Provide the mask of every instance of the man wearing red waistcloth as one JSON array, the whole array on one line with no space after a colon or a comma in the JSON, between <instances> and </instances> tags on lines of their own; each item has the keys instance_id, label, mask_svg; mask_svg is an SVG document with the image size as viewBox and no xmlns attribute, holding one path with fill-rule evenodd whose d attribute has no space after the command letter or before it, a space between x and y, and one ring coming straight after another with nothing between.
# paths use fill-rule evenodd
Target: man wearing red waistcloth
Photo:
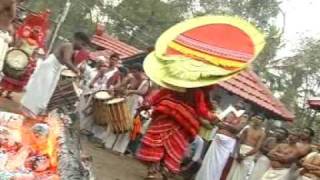
<instances>
[{"instance_id":1,"label":"man wearing red waistcloth","mask_svg":"<svg viewBox=\"0 0 320 180\"><path fill-rule=\"evenodd\" d=\"M158 39L155 46L155 50L148 55L144 62L144 68L145 72L149 78L164 89L151 98L150 103L153 110L152 116L152 120L147 131L142 140L141 146L137 153L137 158L150 165L147 179L152 179L156 178L157 173L161 172L164 179L167 179L167 173L178 173L180 170L180 165L188 145L196 136L199 132L200 125L204 125L210 123L215 123L219 121L213 112L214 108L210 104L209 91L212 91L212 85L228 79L236 75L240 72L247 68L249 64L253 61L262 49L265 43L263 36L249 23L239 18L223 16L205 16L188 20L180 23L172 27L162 34Z\"/></svg>"}]
</instances>

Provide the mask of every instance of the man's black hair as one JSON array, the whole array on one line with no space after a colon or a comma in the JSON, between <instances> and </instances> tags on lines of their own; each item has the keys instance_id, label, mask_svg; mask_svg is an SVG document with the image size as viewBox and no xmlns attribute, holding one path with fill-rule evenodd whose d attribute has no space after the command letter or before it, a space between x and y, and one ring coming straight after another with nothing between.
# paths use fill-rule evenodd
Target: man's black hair
<instances>
[{"instance_id":1,"label":"man's black hair","mask_svg":"<svg viewBox=\"0 0 320 180\"><path fill-rule=\"evenodd\" d=\"M112 58L119 58L120 60L120 55L117 53L112 53L109 58L111 59Z\"/></svg>"},{"instance_id":2,"label":"man's black hair","mask_svg":"<svg viewBox=\"0 0 320 180\"><path fill-rule=\"evenodd\" d=\"M124 75L125 77L128 73L128 69L124 67L119 67L119 69L120 73Z\"/></svg>"},{"instance_id":3,"label":"man's black hair","mask_svg":"<svg viewBox=\"0 0 320 180\"><path fill-rule=\"evenodd\" d=\"M308 127L305 127L304 129L309 131L310 136L313 137L314 137L315 133L314 130Z\"/></svg>"},{"instance_id":4,"label":"man's black hair","mask_svg":"<svg viewBox=\"0 0 320 180\"><path fill-rule=\"evenodd\" d=\"M135 64L129 65L128 69L129 67L129 70L136 70L140 72L143 72L143 68L141 64L137 63L133 63Z\"/></svg>"},{"instance_id":5,"label":"man's black hair","mask_svg":"<svg viewBox=\"0 0 320 180\"><path fill-rule=\"evenodd\" d=\"M89 37L86 33L82 32L77 32L74 34L74 38L78 40L80 40L87 44L88 46L91 42Z\"/></svg>"},{"instance_id":6,"label":"man's black hair","mask_svg":"<svg viewBox=\"0 0 320 180\"><path fill-rule=\"evenodd\" d=\"M252 117L253 118L254 118L262 120L264 122L266 118L265 117L263 114L257 114Z\"/></svg>"}]
</instances>

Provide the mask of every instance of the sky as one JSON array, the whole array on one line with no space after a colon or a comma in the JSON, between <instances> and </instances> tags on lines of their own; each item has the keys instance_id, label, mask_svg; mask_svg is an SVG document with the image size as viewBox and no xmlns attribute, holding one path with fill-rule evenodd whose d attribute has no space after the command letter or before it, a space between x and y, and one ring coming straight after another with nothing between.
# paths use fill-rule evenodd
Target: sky
<instances>
[{"instance_id":1,"label":"sky","mask_svg":"<svg viewBox=\"0 0 320 180\"><path fill-rule=\"evenodd\" d=\"M284 44L285 42L286 46L279 52L278 56L287 56L293 53L294 49L298 48L300 44L300 40L307 37L312 37L316 39L320 39L320 0L283 0L281 7L285 14ZM283 26L283 16L279 15L278 20L279 27Z\"/></svg>"}]
</instances>

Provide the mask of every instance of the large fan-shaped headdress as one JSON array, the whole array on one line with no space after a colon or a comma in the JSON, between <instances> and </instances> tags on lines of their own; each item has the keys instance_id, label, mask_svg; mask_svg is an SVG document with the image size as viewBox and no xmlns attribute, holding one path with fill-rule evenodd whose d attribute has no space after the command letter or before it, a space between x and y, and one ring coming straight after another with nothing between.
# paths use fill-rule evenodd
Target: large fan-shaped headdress
<instances>
[{"instance_id":1,"label":"large fan-shaped headdress","mask_svg":"<svg viewBox=\"0 0 320 180\"><path fill-rule=\"evenodd\" d=\"M149 77L158 84L164 87L179 91L188 88L193 88L211 85L227 79L247 68L250 63L254 60L264 47L265 43L263 35L251 24L237 17L219 16L204 16L182 22L170 28L160 36L156 43L155 50L146 57L144 64L144 69Z\"/></svg>"}]
</instances>

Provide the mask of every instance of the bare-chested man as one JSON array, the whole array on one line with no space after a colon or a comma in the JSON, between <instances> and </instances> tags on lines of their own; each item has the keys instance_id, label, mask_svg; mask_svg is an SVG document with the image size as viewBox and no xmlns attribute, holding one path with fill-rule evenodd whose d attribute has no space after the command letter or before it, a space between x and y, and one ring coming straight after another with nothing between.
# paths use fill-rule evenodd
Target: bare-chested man
<instances>
[{"instance_id":1,"label":"bare-chested man","mask_svg":"<svg viewBox=\"0 0 320 180\"><path fill-rule=\"evenodd\" d=\"M148 93L150 86L150 81L144 73L143 70L142 66L139 64L133 64L128 66L129 72L128 76L123 80L119 86L114 88L122 88L126 90L126 93L128 101L129 110L133 118L137 113L138 108L142 105L142 104L144 100L144 96ZM125 153L130 141L129 134L130 133L125 133L127 134L120 134L117 141L114 146L114 150L121 153Z\"/></svg>"},{"instance_id":2,"label":"bare-chested man","mask_svg":"<svg viewBox=\"0 0 320 180\"><path fill-rule=\"evenodd\" d=\"M312 152L305 157L302 162L302 170L300 171L300 175L299 180L319 180L320 178L320 146L318 146L318 150L314 152Z\"/></svg>"},{"instance_id":3,"label":"bare-chested man","mask_svg":"<svg viewBox=\"0 0 320 180\"><path fill-rule=\"evenodd\" d=\"M16 7L17 3L16 0L1 0L0 5L0 30L7 31L9 31L11 24L16 15Z\"/></svg>"},{"instance_id":4,"label":"bare-chested man","mask_svg":"<svg viewBox=\"0 0 320 180\"><path fill-rule=\"evenodd\" d=\"M297 144L299 137L297 133L291 133L288 138L288 143L286 144L280 144L275 147L268 155L271 161L271 166L264 175L263 174L262 180L290 180L289 178L289 174L291 166L297 161L300 155Z\"/></svg>"},{"instance_id":5,"label":"bare-chested man","mask_svg":"<svg viewBox=\"0 0 320 180\"><path fill-rule=\"evenodd\" d=\"M300 153L300 157L303 157L310 153L312 149L311 147L312 139L314 135L314 131L310 128L304 128L300 135L300 139L298 143Z\"/></svg>"},{"instance_id":6,"label":"bare-chested man","mask_svg":"<svg viewBox=\"0 0 320 180\"><path fill-rule=\"evenodd\" d=\"M72 62L73 54L75 50L80 50L87 47L86 46L90 43L90 39L86 34L81 32L74 33L74 39L72 43L65 43L57 47L52 54L50 54L46 60L40 64L32 76L26 88L26 92L22 99L21 104L27 108L35 114L45 113L48 104L55 90L61 75L62 70L66 67L74 72L75 74L80 75L80 72L77 68Z\"/></svg>"},{"instance_id":7,"label":"bare-chested man","mask_svg":"<svg viewBox=\"0 0 320 180\"><path fill-rule=\"evenodd\" d=\"M196 180L220 180L224 168L229 158L234 151L236 144L236 136L246 124L248 116L245 114L244 107L242 107L242 110L238 108L236 112L232 111L227 114L224 119L217 124L219 129L210 146L203 161L202 165L198 173L197 172Z\"/></svg>"},{"instance_id":8,"label":"bare-chested man","mask_svg":"<svg viewBox=\"0 0 320 180\"><path fill-rule=\"evenodd\" d=\"M233 167L229 174L228 179L235 180L241 180L246 179L252 174L249 174L252 169L253 170L255 157L259 151L262 144L264 140L266 135L263 126L264 118L261 116L256 116L252 117L249 127L245 128L242 132L239 139L240 143L238 155L238 157L236 161L234 161Z\"/></svg>"},{"instance_id":9,"label":"bare-chested man","mask_svg":"<svg viewBox=\"0 0 320 180\"><path fill-rule=\"evenodd\" d=\"M250 177L250 180L256 180L261 179L261 178L268 169L269 169L271 162L267 156L270 151L274 148L281 143L284 143L288 136L288 131L284 128L275 128L274 132L272 135L265 139L260 149L260 155L259 153L256 157L256 161L255 166Z\"/></svg>"},{"instance_id":10,"label":"bare-chested man","mask_svg":"<svg viewBox=\"0 0 320 180\"><path fill-rule=\"evenodd\" d=\"M311 142L314 135L314 131L312 129L308 128L304 128L299 135L299 141L297 144L300 155L299 156L300 161L297 161L291 168L290 175L290 179L297 179L298 175L299 177L299 173L298 169L302 166L301 161L303 157L304 157L311 152L312 148L311 147Z\"/></svg>"}]
</instances>

